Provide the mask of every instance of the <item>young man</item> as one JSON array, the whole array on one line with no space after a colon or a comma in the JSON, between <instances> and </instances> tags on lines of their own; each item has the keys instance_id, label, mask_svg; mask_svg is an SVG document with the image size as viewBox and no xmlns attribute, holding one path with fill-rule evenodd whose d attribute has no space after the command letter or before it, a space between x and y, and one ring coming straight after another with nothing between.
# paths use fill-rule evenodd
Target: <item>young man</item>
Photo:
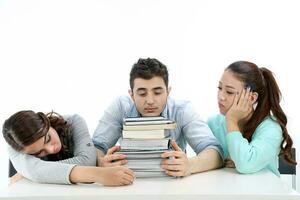
<instances>
[{"instance_id":1,"label":"young man","mask_svg":"<svg viewBox=\"0 0 300 200\"><path fill-rule=\"evenodd\" d=\"M189 102L185 101L175 101L169 97L170 89L168 86L168 72L166 66L156 59L147 58L149 59L140 59L133 65L130 75L130 85L131 89L129 91L130 97L126 96L121 96L106 110L104 115L100 121L93 136L93 141L98 150L98 165L103 166L112 166L123 165L127 163L124 155L113 154L121 147L114 146L122 135L123 118L127 117L154 116L162 116L174 120L177 124L177 128L171 133L174 139L171 143L173 147L173 151L163 153L160 157L165 158L162 162L162 167L168 175L177 177L182 176L187 176L194 173L205 171L221 167L222 163L221 155L222 151L221 146L213 135L207 124L203 122L192 108ZM184 151L188 142L197 155L193 157L188 158ZM171 156L176 159L166 159Z\"/></svg>"}]
</instances>

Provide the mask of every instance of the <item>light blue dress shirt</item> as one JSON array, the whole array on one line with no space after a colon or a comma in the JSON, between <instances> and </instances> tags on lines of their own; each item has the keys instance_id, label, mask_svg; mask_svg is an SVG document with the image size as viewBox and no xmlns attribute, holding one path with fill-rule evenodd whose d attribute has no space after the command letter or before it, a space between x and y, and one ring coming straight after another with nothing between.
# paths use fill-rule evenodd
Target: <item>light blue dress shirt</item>
<instances>
[{"instance_id":1,"label":"light blue dress shirt","mask_svg":"<svg viewBox=\"0 0 300 200\"><path fill-rule=\"evenodd\" d=\"M187 143L189 144L196 154L198 154L205 149L214 149L218 151L221 157L223 154L221 146L206 123L200 119L199 115L195 112L191 105L188 101L176 101L169 97L161 116L174 120L177 124L176 129L170 131L171 138L175 140L182 150L185 151ZM122 135L123 118L128 117L139 117L140 115L135 105L129 96L120 96L107 108L95 131L92 139L95 146L96 147L103 152L106 153L108 149L114 146L121 137Z\"/></svg>"}]
</instances>

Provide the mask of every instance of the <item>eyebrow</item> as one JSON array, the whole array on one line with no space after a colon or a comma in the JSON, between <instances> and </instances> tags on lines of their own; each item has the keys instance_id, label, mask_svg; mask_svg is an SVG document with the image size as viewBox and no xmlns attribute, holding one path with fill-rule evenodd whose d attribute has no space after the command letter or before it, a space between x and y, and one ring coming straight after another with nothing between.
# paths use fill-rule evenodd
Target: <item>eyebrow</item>
<instances>
[{"instance_id":1,"label":"eyebrow","mask_svg":"<svg viewBox=\"0 0 300 200\"><path fill-rule=\"evenodd\" d=\"M236 89L236 88L230 85L227 85L224 87L232 89ZM222 85L222 82L219 81L219 84Z\"/></svg>"},{"instance_id":2,"label":"eyebrow","mask_svg":"<svg viewBox=\"0 0 300 200\"><path fill-rule=\"evenodd\" d=\"M153 88L150 90L163 90L164 88L160 86L158 87ZM137 92L142 91L147 91L147 89L145 88L139 88L138 87Z\"/></svg>"},{"instance_id":3,"label":"eyebrow","mask_svg":"<svg viewBox=\"0 0 300 200\"><path fill-rule=\"evenodd\" d=\"M156 87L151 90L163 90L165 88L161 87Z\"/></svg>"},{"instance_id":4,"label":"eyebrow","mask_svg":"<svg viewBox=\"0 0 300 200\"><path fill-rule=\"evenodd\" d=\"M135 91L140 92L146 92L147 89L145 88L139 88Z\"/></svg>"},{"instance_id":5,"label":"eyebrow","mask_svg":"<svg viewBox=\"0 0 300 200\"><path fill-rule=\"evenodd\" d=\"M231 86L227 86L229 85L225 86L226 88L235 89L237 89L235 87Z\"/></svg>"}]
</instances>

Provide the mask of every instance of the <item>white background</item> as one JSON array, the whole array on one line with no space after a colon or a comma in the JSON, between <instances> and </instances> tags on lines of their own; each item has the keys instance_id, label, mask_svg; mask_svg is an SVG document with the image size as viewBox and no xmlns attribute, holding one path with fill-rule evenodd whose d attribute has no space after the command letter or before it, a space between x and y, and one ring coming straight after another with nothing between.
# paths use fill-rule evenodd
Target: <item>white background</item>
<instances>
[{"instance_id":1,"label":"white background","mask_svg":"<svg viewBox=\"0 0 300 200\"><path fill-rule=\"evenodd\" d=\"M249 60L262 67L267 67L275 73L284 97L282 105L288 117L288 128L298 148L299 146L298 125L299 121L299 77L298 73L299 63L300 31L299 27L300 7L297 0L253 0L249 1L235 0L220 1L214 0L151 0L145 0L67 1L63 0L41 1L16 1L0 0L0 83L1 91L0 116L1 126L6 118L17 111L25 109L47 112L53 110L62 114L78 113L85 118L92 134L104 110L116 96L126 94L129 87L129 74L131 66L140 58L154 57L160 60L168 66L170 75L171 94L174 98L191 100L194 106L204 119L211 115L218 113L216 97L218 81L225 67L237 60ZM7 185L7 154L5 141L0 136L0 189Z\"/></svg>"}]
</instances>

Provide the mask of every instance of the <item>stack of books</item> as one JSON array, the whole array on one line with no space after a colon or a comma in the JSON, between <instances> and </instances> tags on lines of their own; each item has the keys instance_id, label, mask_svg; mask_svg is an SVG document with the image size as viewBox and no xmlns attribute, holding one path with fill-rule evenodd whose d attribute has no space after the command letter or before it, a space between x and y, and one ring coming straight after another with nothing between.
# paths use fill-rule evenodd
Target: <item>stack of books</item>
<instances>
[{"instance_id":1,"label":"stack of books","mask_svg":"<svg viewBox=\"0 0 300 200\"><path fill-rule=\"evenodd\" d=\"M162 117L141 117L139 118L125 118L123 125L123 132L122 130L123 137L120 143L122 149L117 153L125 154L128 161L127 166L135 172L136 177L156 177L167 176L164 171L161 167L161 160L162 162L161 154L171 149L170 144L170 139L172 138L170 129L175 129L177 124L173 121Z\"/></svg>"}]
</instances>

